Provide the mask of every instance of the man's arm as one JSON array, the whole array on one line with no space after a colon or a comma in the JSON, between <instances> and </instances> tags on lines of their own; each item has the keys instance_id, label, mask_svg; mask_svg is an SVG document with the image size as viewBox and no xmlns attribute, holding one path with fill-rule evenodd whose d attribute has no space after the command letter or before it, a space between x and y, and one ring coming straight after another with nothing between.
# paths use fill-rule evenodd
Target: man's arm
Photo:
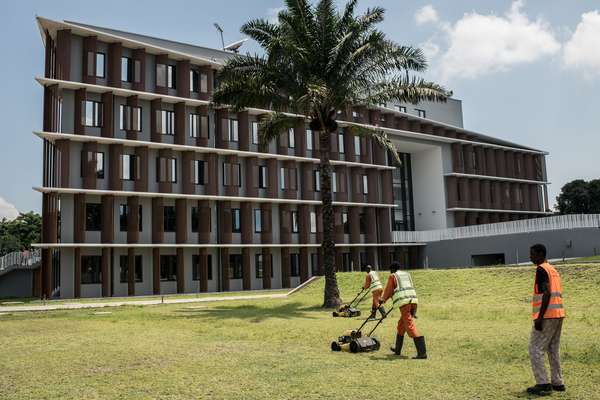
<instances>
[{"instance_id":1,"label":"man's arm","mask_svg":"<svg viewBox=\"0 0 600 400\"><path fill-rule=\"evenodd\" d=\"M392 296L394 292L395 284L395 279L393 275L390 275L387 281L387 283L383 293L382 298L381 304L385 303Z\"/></svg>"},{"instance_id":2,"label":"man's arm","mask_svg":"<svg viewBox=\"0 0 600 400\"><path fill-rule=\"evenodd\" d=\"M543 294L542 297L542 301L538 317L535 321L535 326L536 330L541 331L543 327L543 317L547 309L551 296L550 287L546 271L538 267L538 272L536 272L538 276L537 280L538 292Z\"/></svg>"},{"instance_id":3,"label":"man's arm","mask_svg":"<svg viewBox=\"0 0 600 400\"><path fill-rule=\"evenodd\" d=\"M370 287L371 283L371 278L369 274L367 274L366 277L365 282L363 286L363 289L368 289Z\"/></svg>"}]
</instances>

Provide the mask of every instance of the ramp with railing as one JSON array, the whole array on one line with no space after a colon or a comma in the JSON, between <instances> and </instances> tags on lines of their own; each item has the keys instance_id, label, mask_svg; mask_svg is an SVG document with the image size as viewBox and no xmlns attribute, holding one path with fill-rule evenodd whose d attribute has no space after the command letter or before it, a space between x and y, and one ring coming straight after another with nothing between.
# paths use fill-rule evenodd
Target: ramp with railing
<instances>
[{"instance_id":1,"label":"ramp with railing","mask_svg":"<svg viewBox=\"0 0 600 400\"><path fill-rule=\"evenodd\" d=\"M1 276L14 270L30 270L37 269L41 264L41 249L33 249L35 250L19 251L10 253L0 257L0 276Z\"/></svg>"},{"instance_id":2,"label":"ramp with railing","mask_svg":"<svg viewBox=\"0 0 600 400\"><path fill-rule=\"evenodd\" d=\"M576 214L572 215L564 215L514 221L469 226L436 230L422 231L393 231L393 243L432 242L450 240L516 234L546 231L591 228L600 228L600 214Z\"/></svg>"}]
</instances>

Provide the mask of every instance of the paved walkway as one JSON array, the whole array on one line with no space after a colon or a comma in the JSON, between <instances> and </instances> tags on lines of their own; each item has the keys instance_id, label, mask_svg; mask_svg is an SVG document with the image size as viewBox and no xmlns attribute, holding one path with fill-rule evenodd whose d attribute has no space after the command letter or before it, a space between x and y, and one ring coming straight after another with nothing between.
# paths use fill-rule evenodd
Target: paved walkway
<instances>
[{"instance_id":1,"label":"paved walkway","mask_svg":"<svg viewBox=\"0 0 600 400\"><path fill-rule=\"evenodd\" d=\"M286 297L305 287L320 277L313 277L297 287L286 293L268 293L268 290L261 294L239 295L228 296L224 295L194 298L169 298L168 296L158 299L155 298L146 300L133 300L129 299L121 301L100 302L81 302L73 303L55 302L49 301L50 304L42 305L0 306L0 314L19 312L31 312L61 310L114 307L127 306L142 306L166 304L180 304L227 301L246 300L273 299L287 298Z\"/></svg>"}]
</instances>

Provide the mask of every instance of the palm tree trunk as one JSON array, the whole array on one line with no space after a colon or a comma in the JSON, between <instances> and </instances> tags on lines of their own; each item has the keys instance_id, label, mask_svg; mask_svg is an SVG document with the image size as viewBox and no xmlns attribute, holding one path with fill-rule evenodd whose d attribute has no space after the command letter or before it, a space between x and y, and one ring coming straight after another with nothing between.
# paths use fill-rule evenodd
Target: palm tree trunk
<instances>
[{"instance_id":1,"label":"palm tree trunk","mask_svg":"<svg viewBox=\"0 0 600 400\"><path fill-rule=\"evenodd\" d=\"M323 307L328 308L334 308L339 306L341 302L336 276L335 255L334 228L334 216L332 199L330 152L331 141L330 132L325 130L320 132L319 139L321 156L320 161L320 179L322 207L323 233L322 251L323 253L323 267L325 278L324 300Z\"/></svg>"}]
</instances>

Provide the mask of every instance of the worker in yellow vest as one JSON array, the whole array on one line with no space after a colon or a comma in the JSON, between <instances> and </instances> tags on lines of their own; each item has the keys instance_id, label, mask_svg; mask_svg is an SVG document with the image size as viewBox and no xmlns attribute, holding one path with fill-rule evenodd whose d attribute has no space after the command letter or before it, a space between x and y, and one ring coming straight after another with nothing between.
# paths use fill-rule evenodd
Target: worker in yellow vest
<instances>
[{"instance_id":1,"label":"worker in yellow vest","mask_svg":"<svg viewBox=\"0 0 600 400\"><path fill-rule=\"evenodd\" d=\"M528 394L547 395L553 391L565 391L561 368L559 351L562 326L565 313L562 297L562 287L560 275L553 266L549 264L546 258L546 247L539 243L530 248L530 261L537 266L532 299L532 314L533 324L529 344L529 352L532 369L536 381L536 385L527 389ZM549 382L544 362L547 352L551 371L551 378Z\"/></svg>"},{"instance_id":2,"label":"worker in yellow vest","mask_svg":"<svg viewBox=\"0 0 600 400\"><path fill-rule=\"evenodd\" d=\"M385 309L379 306L379 302L382 296L383 291L383 287L377 272L372 269L371 265L366 265L366 273L365 282L363 288L371 291L372 297L372 303L371 314L370 318L375 318L376 312L378 307L382 317L385 317Z\"/></svg>"},{"instance_id":3,"label":"worker in yellow vest","mask_svg":"<svg viewBox=\"0 0 600 400\"><path fill-rule=\"evenodd\" d=\"M391 264L390 273L380 304L382 305L391 297L393 301L393 305L399 307L401 315L397 325L396 345L390 349L397 355L400 355L403 346L404 334L407 333L414 341L417 352L415 359L426 359L427 357L425 338L418 333L414 320L416 315L418 300L416 292L411 276L408 272L400 270L400 265L396 260Z\"/></svg>"}]
</instances>

